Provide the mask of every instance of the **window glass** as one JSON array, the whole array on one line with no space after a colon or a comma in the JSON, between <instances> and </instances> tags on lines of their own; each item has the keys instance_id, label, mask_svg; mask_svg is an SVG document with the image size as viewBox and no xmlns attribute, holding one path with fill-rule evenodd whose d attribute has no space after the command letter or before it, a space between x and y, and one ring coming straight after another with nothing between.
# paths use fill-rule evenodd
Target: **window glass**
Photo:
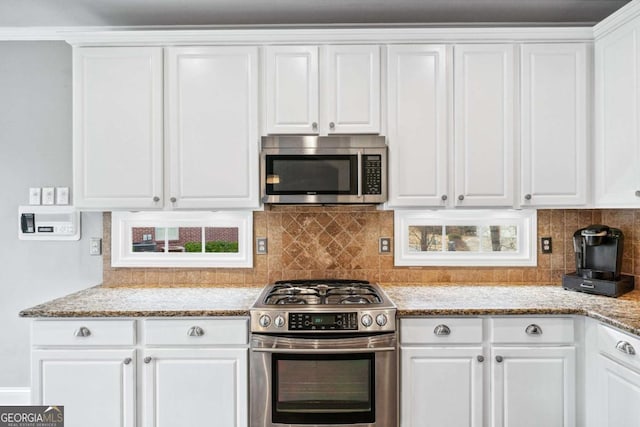
<instances>
[{"instance_id":1,"label":"window glass","mask_svg":"<svg viewBox=\"0 0 640 427\"><path fill-rule=\"evenodd\" d=\"M443 226L409 226L409 250L413 252L439 252L443 250L442 245L442 238Z\"/></svg>"},{"instance_id":2,"label":"window glass","mask_svg":"<svg viewBox=\"0 0 640 427\"><path fill-rule=\"evenodd\" d=\"M483 252L514 252L518 250L518 245L517 226L513 225L491 225L483 228L481 243Z\"/></svg>"},{"instance_id":3,"label":"window glass","mask_svg":"<svg viewBox=\"0 0 640 427\"><path fill-rule=\"evenodd\" d=\"M480 241L478 233L478 226L465 225L463 226L445 226L446 234L446 251L469 252L478 252L480 249Z\"/></svg>"},{"instance_id":4,"label":"window glass","mask_svg":"<svg viewBox=\"0 0 640 427\"><path fill-rule=\"evenodd\" d=\"M209 252L238 253L238 229L231 227L205 227L205 252Z\"/></svg>"}]
</instances>

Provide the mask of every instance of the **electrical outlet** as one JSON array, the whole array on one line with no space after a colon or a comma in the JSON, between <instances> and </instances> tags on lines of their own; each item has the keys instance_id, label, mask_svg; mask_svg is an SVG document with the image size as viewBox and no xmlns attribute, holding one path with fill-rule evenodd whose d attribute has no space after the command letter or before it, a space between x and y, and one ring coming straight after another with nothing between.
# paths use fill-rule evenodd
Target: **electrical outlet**
<instances>
[{"instance_id":1,"label":"electrical outlet","mask_svg":"<svg viewBox=\"0 0 640 427\"><path fill-rule=\"evenodd\" d=\"M268 250L268 245L267 238L257 238L256 241L256 254L267 254Z\"/></svg>"},{"instance_id":2,"label":"electrical outlet","mask_svg":"<svg viewBox=\"0 0 640 427\"><path fill-rule=\"evenodd\" d=\"M90 255L94 256L98 256L102 254L102 239L100 238L90 238L90 249L89 251Z\"/></svg>"},{"instance_id":3,"label":"electrical outlet","mask_svg":"<svg viewBox=\"0 0 640 427\"><path fill-rule=\"evenodd\" d=\"M379 240L379 253L390 253L391 251L391 238L385 237L381 237Z\"/></svg>"},{"instance_id":4,"label":"electrical outlet","mask_svg":"<svg viewBox=\"0 0 640 427\"><path fill-rule=\"evenodd\" d=\"M550 237L542 237L541 240L541 250L543 254L551 254L552 252L552 238Z\"/></svg>"}]
</instances>

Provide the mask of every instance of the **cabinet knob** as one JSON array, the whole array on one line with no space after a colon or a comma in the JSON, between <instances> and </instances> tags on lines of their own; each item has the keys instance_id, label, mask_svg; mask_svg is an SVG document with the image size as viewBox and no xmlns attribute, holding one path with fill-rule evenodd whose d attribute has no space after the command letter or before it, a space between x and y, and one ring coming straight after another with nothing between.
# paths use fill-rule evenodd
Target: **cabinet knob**
<instances>
[{"instance_id":1,"label":"cabinet knob","mask_svg":"<svg viewBox=\"0 0 640 427\"><path fill-rule=\"evenodd\" d=\"M149 364L152 360L152 358L150 357L145 357L143 360L145 364Z\"/></svg>"},{"instance_id":2,"label":"cabinet knob","mask_svg":"<svg viewBox=\"0 0 640 427\"><path fill-rule=\"evenodd\" d=\"M542 335L542 329L539 325L533 324L531 324L526 327L525 332L529 335Z\"/></svg>"},{"instance_id":3,"label":"cabinet knob","mask_svg":"<svg viewBox=\"0 0 640 427\"><path fill-rule=\"evenodd\" d=\"M495 356L497 357L495 358L498 363L501 363L503 361L503 357L498 355L499 356Z\"/></svg>"},{"instance_id":4,"label":"cabinet knob","mask_svg":"<svg viewBox=\"0 0 640 427\"><path fill-rule=\"evenodd\" d=\"M484 356L480 355L477 356L477 361L481 363L484 362L485 359Z\"/></svg>"},{"instance_id":5,"label":"cabinet knob","mask_svg":"<svg viewBox=\"0 0 640 427\"><path fill-rule=\"evenodd\" d=\"M636 197L640 197L640 190L636 190L638 191L635 191L635 195Z\"/></svg>"},{"instance_id":6,"label":"cabinet knob","mask_svg":"<svg viewBox=\"0 0 640 427\"><path fill-rule=\"evenodd\" d=\"M313 122L312 124L312 128L314 131L318 129L318 125L317 122Z\"/></svg>"},{"instance_id":7,"label":"cabinet knob","mask_svg":"<svg viewBox=\"0 0 640 427\"><path fill-rule=\"evenodd\" d=\"M449 327L447 325L441 324L442 325L437 325L434 329L434 334L437 336L446 336L450 335L451 331Z\"/></svg>"},{"instance_id":8,"label":"cabinet knob","mask_svg":"<svg viewBox=\"0 0 640 427\"><path fill-rule=\"evenodd\" d=\"M636 352L634 348L629 342L623 341L619 341L616 346L616 349L628 355L633 356L637 353Z\"/></svg>"},{"instance_id":9,"label":"cabinet knob","mask_svg":"<svg viewBox=\"0 0 640 427\"><path fill-rule=\"evenodd\" d=\"M84 327L81 327L74 332L74 335L77 337L87 337L91 335L91 331L86 327L82 326Z\"/></svg>"},{"instance_id":10,"label":"cabinet knob","mask_svg":"<svg viewBox=\"0 0 640 427\"><path fill-rule=\"evenodd\" d=\"M446 201L448 198L448 196L446 195L442 195L441 198L442 201Z\"/></svg>"},{"instance_id":11,"label":"cabinet knob","mask_svg":"<svg viewBox=\"0 0 640 427\"><path fill-rule=\"evenodd\" d=\"M187 335L190 336L195 337L199 337L204 335L204 331L201 327L197 326L193 326L188 330Z\"/></svg>"},{"instance_id":12,"label":"cabinet knob","mask_svg":"<svg viewBox=\"0 0 640 427\"><path fill-rule=\"evenodd\" d=\"M160 197L156 196L154 196L153 199L154 202L158 202L160 201Z\"/></svg>"},{"instance_id":13,"label":"cabinet knob","mask_svg":"<svg viewBox=\"0 0 640 427\"><path fill-rule=\"evenodd\" d=\"M458 198L459 201L463 201L465 197L463 196L465 195L459 195Z\"/></svg>"},{"instance_id":14,"label":"cabinet knob","mask_svg":"<svg viewBox=\"0 0 640 427\"><path fill-rule=\"evenodd\" d=\"M526 199L527 201L532 199L532 195L530 194L526 194L524 197L525 201Z\"/></svg>"},{"instance_id":15,"label":"cabinet knob","mask_svg":"<svg viewBox=\"0 0 640 427\"><path fill-rule=\"evenodd\" d=\"M170 200L171 203L176 203L177 200L176 197L171 197Z\"/></svg>"},{"instance_id":16,"label":"cabinet knob","mask_svg":"<svg viewBox=\"0 0 640 427\"><path fill-rule=\"evenodd\" d=\"M132 359L130 358L125 358L123 362L125 365L129 365L132 361Z\"/></svg>"},{"instance_id":17,"label":"cabinet knob","mask_svg":"<svg viewBox=\"0 0 640 427\"><path fill-rule=\"evenodd\" d=\"M332 130L336 129L335 128L335 124L334 122L330 122L329 124L329 128Z\"/></svg>"}]
</instances>

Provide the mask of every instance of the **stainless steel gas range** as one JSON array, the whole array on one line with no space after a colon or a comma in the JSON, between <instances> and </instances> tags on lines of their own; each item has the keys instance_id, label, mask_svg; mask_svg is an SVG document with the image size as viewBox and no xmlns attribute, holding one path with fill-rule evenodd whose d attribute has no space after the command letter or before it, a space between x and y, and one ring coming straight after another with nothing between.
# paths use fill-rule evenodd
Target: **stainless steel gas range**
<instances>
[{"instance_id":1,"label":"stainless steel gas range","mask_svg":"<svg viewBox=\"0 0 640 427\"><path fill-rule=\"evenodd\" d=\"M397 427L397 344L395 316L396 308L378 285L356 280L296 280L283 281L267 286L251 309L250 418L252 427L343 427Z\"/></svg>"}]
</instances>

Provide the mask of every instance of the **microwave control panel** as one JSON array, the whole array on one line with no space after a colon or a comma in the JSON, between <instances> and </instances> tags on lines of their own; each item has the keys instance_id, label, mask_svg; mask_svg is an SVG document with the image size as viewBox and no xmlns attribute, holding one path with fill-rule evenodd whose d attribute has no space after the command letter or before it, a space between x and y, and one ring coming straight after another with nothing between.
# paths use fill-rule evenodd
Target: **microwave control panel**
<instances>
[{"instance_id":1,"label":"microwave control panel","mask_svg":"<svg viewBox=\"0 0 640 427\"><path fill-rule=\"evenodd\" d=\"M368 195L382 194L382 161L380 155L363 155L363 194Z\"/></svg>"}]
</instances>

